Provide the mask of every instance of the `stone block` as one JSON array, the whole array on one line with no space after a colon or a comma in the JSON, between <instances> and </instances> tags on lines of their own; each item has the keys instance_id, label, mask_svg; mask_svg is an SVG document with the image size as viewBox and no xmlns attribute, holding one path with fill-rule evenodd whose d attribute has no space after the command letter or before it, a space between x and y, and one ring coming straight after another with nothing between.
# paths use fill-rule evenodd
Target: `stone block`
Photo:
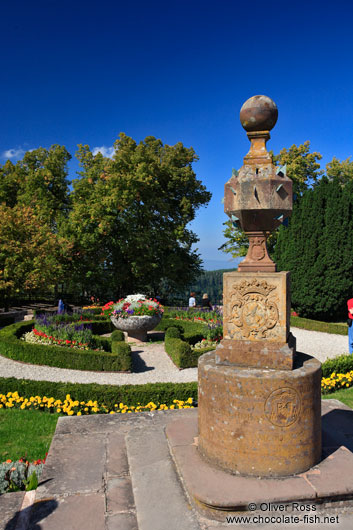
<instances>
[{"instance_id":1,"label":"stone block","mask_svg":"<svg viewBox=\"0 0 353 530\"><path fill-rule=\"evenodd\" d=\"M215 350L215 359L217 364L235 365L242 366L260 368L266 368L282 370L292 370L293 366L296 349L296 340L290 332L287 344L283 343L267 341L236 340L228 339L222 340Z\"/></svg>"},{"instance_id":2,"label":"stone block","mask_svg":"<svg viewBox=\"0 0 353 530\"><path fill-rule=\"evenodd\" d=\"M93 437L88 435L56 435L52 442L41 479L41 484L37 490L37 499L52 497L57 497L65 494L76 493L86 493L100 491L103 487L103 479L105 468L105 436L101 434L97 434Z\"/></svg>"},{"instance_id":3,"label":"stone block","mask_svg":"<svg viewBox=\"0 0 353 530\"><path fill-rule=\"evenodd\" d=\"M19 513L20 512L25 493L26 492L14 492L0 495L0 530L15 530L16 525Z\"/></svg>"},{"instance_id":4,"label":"stone block","mask_svg":"<svg viewBox=\"0 0 353 530\"><path fill-rule=\"evenodd\" d=\"M232 272L223 274L224 304L223 326L224 328L224 340L238 340L281 343L285 345L288 340L290 325L290 272L271 273L263 272L252 273L246 272Z\"/></svg>"},{"instance_id":5,"label":"stone block","mask_svg":"<svg viewBox=\"0 0 353 530\"><path fill-rule=\"evenodd\" d=\"M38 528L42 530L56 530L60 529L81 530L96 530L105 528L105 499L103 493L85 495L71 495L57 500L37 502L33 505L29 528L33 529ZM40 526L36 524L40 522Z\"/></svg>"},{"instance_id":6,"label":"stone block","mask_svg":"<svg viewBox=\"0 0 353 530\"><path fill-rule=\"evenodd\" d=\"M112 478L107 482L106 500L107 512L113 513L126 512L130 510L134 509L134 500L132 490L131 481L130 477L121 477L119 478Z\"/></svg>"}]
</instances>

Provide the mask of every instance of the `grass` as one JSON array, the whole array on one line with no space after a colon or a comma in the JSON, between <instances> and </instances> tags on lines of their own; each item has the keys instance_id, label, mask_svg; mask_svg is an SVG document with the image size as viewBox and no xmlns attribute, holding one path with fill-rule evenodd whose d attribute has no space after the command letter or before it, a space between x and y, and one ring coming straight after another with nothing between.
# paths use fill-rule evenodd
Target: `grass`
<instances>
[{"instance_id":1,"label":"grass","mask_svg":"<svg viewBox=\"0 0 353 530\"><path fill-rule=\"evenodd\" d=\"M350 388L337 390L338 391L328 394L322 396L323 399L336 399L340 401L348 406L353 409L353 387Z\"/></svg>"},{"instance_id":2,"label":"grass","mask_svg":"<svg viewBox=\"0 0 353 530\"><path fill-rule=\"evenodd\" d=\"M49 448L55 429L59 414L48 414L38 410L0 409L0 462L10 459L14 461L24 457L30 461L44 458ZM333 393L321 396L324 399L337 399L353 409L353 387L350 388L339 390Z\"/></svg>"},{"instance_id":3,"label":"grass","mask_svg":"<svg viewBox=\"0 0 353 530\"><path fill-rule=\"evenodd\" d=\"M0 409L0 463L8 459L17 460L23 457L30 461L45 458L45 455L49 448L55 429L59 414L48 414L38 410Z\"/></svg>"},{"instance_id":4,"label":"grass","mask_svg":"<svg viewBox=\"0 0 353 530\"><path fill-rule=\"evenodd\" d=\"M348 328L346 323L341 322L337 323L323 322L305 318L299 317L291 316L290 321L291 326L308 330L329 333L333 334L348 335Z\"/></svg>"}]
</instances>

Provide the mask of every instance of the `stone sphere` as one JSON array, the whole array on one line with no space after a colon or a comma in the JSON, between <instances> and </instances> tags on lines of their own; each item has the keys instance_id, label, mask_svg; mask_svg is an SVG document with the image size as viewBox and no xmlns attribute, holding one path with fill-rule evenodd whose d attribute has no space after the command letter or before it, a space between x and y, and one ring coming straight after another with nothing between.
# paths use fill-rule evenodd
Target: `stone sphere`
<instances>
[{"instance_id":1,"label":"stone sphere","mask_svg":"<svg viewBox=\"0 0 353 530\"><path fill-rule=\"evenodd\" d=\"M263 95L257 95L248 99L243 105L240 111L240 120L244 129L248 132L271 130L277 122L278 114L278 110L276 104L271 98Z\"/></svg>"}]
</instances>

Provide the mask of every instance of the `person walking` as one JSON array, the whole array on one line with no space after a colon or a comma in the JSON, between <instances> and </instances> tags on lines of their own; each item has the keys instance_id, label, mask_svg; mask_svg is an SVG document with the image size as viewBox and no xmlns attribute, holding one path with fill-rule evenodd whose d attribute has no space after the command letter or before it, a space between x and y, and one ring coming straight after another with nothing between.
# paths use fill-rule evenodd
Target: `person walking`
<instances>
[{"instance_id":1,"label":"person walking","mask_svg":"<svg viewBox=\"0 0 353 530\"><path fill-rule=\"evenodd\" d=\"M64 302L60 299L58 303L58 306L57 313L60 314L64 313L65 309L65 307Z\"/></svg>"},{"instance_id":2,"label":"person walking","mask_svg":"<svg viewBox=\"0 0 353 530\"><path fill-rule=\"evenodd\" d=\"M348 318L347 322L348 326L348 332L349 350L349 354L353 354L353 298L352 298L347 301L348 311Z\"/></svg>"}]
</instances>

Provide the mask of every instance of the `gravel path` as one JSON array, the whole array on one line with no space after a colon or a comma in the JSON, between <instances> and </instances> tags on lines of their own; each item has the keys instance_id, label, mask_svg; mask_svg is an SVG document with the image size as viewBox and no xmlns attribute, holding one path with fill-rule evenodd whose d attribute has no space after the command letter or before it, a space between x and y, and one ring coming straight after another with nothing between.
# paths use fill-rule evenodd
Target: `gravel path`
<instances>
[{"instance_id":1,"label":"gravel path","mask_svg":"<svg viewBox=\"0 0 353 530\"><path fill-rule=\"evenodd\" d=\"M28 379L66 382L112 384L112 385L137 384L160 382L189 382L197 380L197 368L191 368L183 370L177 369L165 352L163 343L149 343L142 350L141 346L132 346L134 369L135 373L128 374L124 373L99 372L83 371L64 369L20 363L0 356L0 376ZM304 330L297 328L291 328L292 333L297 339L297 350L314 356L322 362L328 358L334 357L343 353L348 353L348 337L344 336Z\"/></svg>"}]
</instances>

